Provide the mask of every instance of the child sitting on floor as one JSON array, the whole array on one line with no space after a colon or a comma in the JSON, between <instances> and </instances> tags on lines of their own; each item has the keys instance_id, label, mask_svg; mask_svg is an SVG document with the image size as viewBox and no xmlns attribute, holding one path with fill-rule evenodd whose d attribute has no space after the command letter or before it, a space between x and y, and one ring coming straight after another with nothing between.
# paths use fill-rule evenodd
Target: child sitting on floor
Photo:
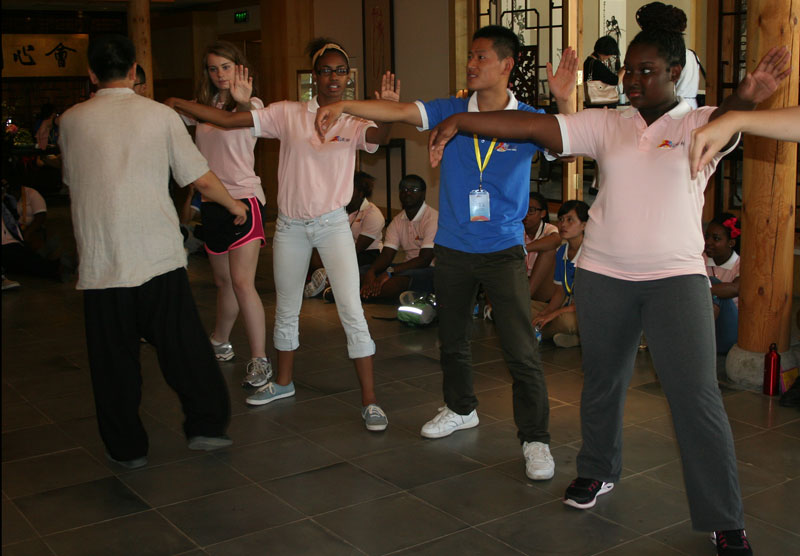
<instances>
[{"instance_id":1,"label":"child sitting on floor","mask_svg":"<svg viewBox=\"0 0 800 556\"><path fill-rule=\"evenodd\" d=\"M552 296L555 289L552 281L548 279L554 273L556 251L561 244L558 227L549 223L548 205L544 196L537 192L531 192L529 198L529 206L527 214L523 221L525 230L524 235L525 248L527 252L526 259L527 270L529 281L531 299L538 301L548 302Z\"/></svg>"},{"instance_id":2,"label":"child sitting on floor","mask_svg":"<svg viewBox=\"0 0 800 556\"><path fill-rule=\"evenodd\" d=\"M740 260L738 252L741 231L739 218L729 213L721 213L708 224L705 234L705 251L706 269L711 285L711 292L714 309L717 353L725 355L738 340L738 303Z\"/></svg>"},{"instance_id":3,"label":"child sitting on floor","mask_svg":"<svg viewBox=\"0 0 800 556\"><path fill-rule=\"evenodd\" d=\"M564 203L558 211L558 226L561 239L567 242L557 250L553 282L558 286L549 302L531 301L531 309L536 314L533 320L533 326L541 328L542 338L551 338L558 347L574 347L580 345L577 317L573 299L574 288L575 266L580 255L589 210L589 206L584 201L572 200Z\"/></svg>"}]
</instances>

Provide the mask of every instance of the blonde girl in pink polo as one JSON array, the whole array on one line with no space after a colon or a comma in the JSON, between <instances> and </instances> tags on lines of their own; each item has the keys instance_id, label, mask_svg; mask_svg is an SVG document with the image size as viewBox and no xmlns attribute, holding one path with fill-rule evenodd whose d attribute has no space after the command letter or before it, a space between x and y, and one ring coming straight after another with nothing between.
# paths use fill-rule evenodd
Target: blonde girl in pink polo
<instances>
[{"instance_id":1,"label":"blonde girl in pink polo","mask_svg":"<svg viewBox=\"0 0 800 556\"><path fill-rule=\"evenodd\" d=\"M308 46L317 93L309 102L282 101L250 112L228 112L172 98L167 102L180 111L224 128L251 127L253 136L279 139L281 143L279 157L277 202L279 212L273 244L276 293L276 316L273 340L277 353L277 376L274 382L268 382L247 399L249 405L261 405L296 394L292 378L294 352L299 346L299 317L306 274L313 247L317 249L327 272L336 300L336 306L346 334L348 354L354 362L362 393L362 417L368 430L381 431L387 427L389 419L377 403L374 391L373 364L375 345L370 335L361 305L357 259L345 207L352 197L356 150L375 152L380 144L388 139L389 127L351 116L341 118L323 143L315 131L314 124L317 108L341 100L350 74L348 55L342 46L329 39L317 39ZM230 90L235 99L249 97L252 81L247 69L238 66ZM380 98L386 100L399 100L399 82L388 73L384 76Z\"/></svg>"},{"instance_id":2,"label":"blonde girl in pink polo","mask_svg":"<svg viewBox=\"0 0 800 556\"><path fill-rule=\"evenodd\" d=\"M228 337L241 310L252 358L247 363L243 385L257 387L264 385L272 374L271 363L266 354L266 329L263 305L255 286L255 277L260 248L265 244L261 210L265 202L261 181L254 171L254 150L256 139L246 129L227 130L184 116L186 125L196 126L195 139L198 148L232 197L245 203L249 209L247 223L237 227L226 217L224 207L204 199L201 207L205 244L217 288L216 322L210 338L217 360L226 362L235 356ZM246 91L246 96L232 94L232 85L236 65L248 65L245 57L235 45L219 40L205 49L202 61L202 74L197 93L197 103L231 112L248 112L252 109L264 108L263 102Z\"/></svg>"},{"instance_id":3,"label":"blonde girl in pink polo","mask_svg":"<svg viewBox=\"0 0 800 556\"><path fill-rule=\"evenodd\" d=\"M592 156L603 169L598 183L599 193L591 209L575 279L575 293L583 356L584 381L581 402L582 447L576 459L578 476L565 491L564 503L579 510L594 507L598 496L611 492L622 471L622 428L626 392L630 382L641 333L645 333L663 391L669 403L680 451L692 525L695 530L710 531L719 556L747 556L753 553L744 530L744 518L733 440L717 381L714 318L703 256L702 213L705 186L720 159L735 146L735 140L692 178L690 170L689 149L693 130L730 109L750 110L771 96L789 73L787 49L773 48L720 107L692 108L677 95L675 87L685 61L685 46L676 17L664 17L644 27L627 48L623 85L632 107L622 110L597 109L556 116L513 111L457 114L431 131L431 160L436 165L448 140L459 132L515 139L530 139L554 152Z\"/></svg>"}]
</instances>

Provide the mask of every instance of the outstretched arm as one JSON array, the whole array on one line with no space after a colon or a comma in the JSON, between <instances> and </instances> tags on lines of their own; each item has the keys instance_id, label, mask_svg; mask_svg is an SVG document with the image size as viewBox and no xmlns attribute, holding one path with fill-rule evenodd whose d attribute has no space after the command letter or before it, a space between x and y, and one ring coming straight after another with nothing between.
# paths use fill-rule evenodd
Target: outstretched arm
<instances>
[{"instance_id":1,"label":"outstretched arm","mask_svg":"<svg viewBox=\"0 0 800 556\"><path fill-rule=\"evenodd\" d=\"M712 114L710 119L716 119L729 110L753 110L757 105L770 97L777 89L785 78L790 74L791 68L789 64L790 58L788 49L784 46L771 48L759 63L752 73L748 73L738 86L735 92L724 100L718 109Z\"/></svg>"},{"instance_id":2,"label":"outstretched arm","mask_svg":"<svg viewBox=\"0 0 800 556\"><path fill-rule=\"evenodd\" d=\"M367 100L363 101L341 101L318 108L315 124L318 133L322 139L342 113L349 114L378 122L402 122L421 127L422 121L418 107L413 103L404 103L386 100Z\"/></svg>"},{"instance_id":3,"label":"outstretched arm","mask_svg":"<svg viewBox=\"0 0 800 556\"><path fill-rule=\"evenodd\" d=\"M230 112L213 107L190 101L173 97L166 100L164 103L180 112L187 114L195 119L199 121L204 121L225 128L253 127L253 120L251 112L247 111L237 112Z\"/></svg>"},{"instance_id":4,"label":"outstretched arm","mask_svg":"<svg viewBox=\"0 0 800 556\"><path fill-rule=\"evenodd\" d=\"M384 100L392 102L399 102L400 96L400 80L395 78L395 74L387 71L382 78L381 91L375 93L376 100ZM387 144L390 135L392 123L377 122L378 128L369 127L366 132L366 141L373 144Z\"/></svg>"},{"instance_id":5,"label":"outstretched arm","mask_svg":"<svg viewBox=\"0 0 800 556\"><path fill-rule=\"evenodd\" d=\"M717 152L730 142L733 135L739 132L751 133L773 139L800 142L800 106L772 110L747 112L737 111L729 111L702 127L695 129L692 133L692 141L690 149L690 166L693 180L700 169L708 164Z\"/></svg>"},{"instance_id":6,"label":"outstretched arm","mask_svg":"<svg viewBox=\"0 0 800 556\"><path fill-rule=\"evenodd\" d=\"M442 122L431 131L429 138L429 154L432 167L436 167L442 157L445 145L455 135L460 132L477 134L488 137L496 137L506 139L531 140L554 153L561 153L563 149L560 127L555 116L551 115L510 110L487 112L467 112L455 114Z\"/></svg>"}]
</instances>

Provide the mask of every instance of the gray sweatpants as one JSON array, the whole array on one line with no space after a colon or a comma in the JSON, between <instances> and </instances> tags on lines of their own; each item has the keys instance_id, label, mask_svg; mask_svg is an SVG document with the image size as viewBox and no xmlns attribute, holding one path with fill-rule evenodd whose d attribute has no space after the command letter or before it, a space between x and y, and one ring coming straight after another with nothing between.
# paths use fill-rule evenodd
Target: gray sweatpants
<instances>
[{"instance_id":1,"label":"gray sweatpants","mask_svg":"<svg viewBox=\"0 0 800 556\"><path fill-rule=\"evenodd\" d=\"M745 526L732 435L716 378L715 330L711 299L707 278L701 275L691 275L641 282L622 280L578 269L575 281L575 299L581 336L584 383L581 399L581 420L583 443L577 459L578 476L609 482L618 482L622 466L622 420L627 388L631 378L640 337L644 331L659 379L670 406L682 460L685 484L693 527L705 531L739 529Z\"/></svg>"}]
</instances>

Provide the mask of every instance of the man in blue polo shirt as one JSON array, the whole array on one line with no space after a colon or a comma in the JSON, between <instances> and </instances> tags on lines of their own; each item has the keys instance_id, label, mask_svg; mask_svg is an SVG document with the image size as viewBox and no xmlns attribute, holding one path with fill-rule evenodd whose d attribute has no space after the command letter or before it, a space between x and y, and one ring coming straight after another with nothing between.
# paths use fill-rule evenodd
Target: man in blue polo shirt
<instances>
[{"instance_id":1,"label":"man in blue polo shirt","mask_svg":"<svg viewBox=\"0 0 800 556\"><path fill-rule=\"evenodd\" d=\"M541 149L531 142L508 142L500 138L480 137L461 134L445 147L442 163L438 229L434 249L436 264L434 280L437 299L445 407L422 427L421 435L428 438L440 438L478 425L470 348L471 316L479 283L483 285L492 301L496 327L506 361L513 378L513 398L514 416L526 463L526 475L533 480L548 480L554 475L554 463L549 450L549 408L546 388L531 322L522 222L527 214L532 156ZM520 48L519 40L511 30L498 26L488 26L476 31L468 56L467 69L468 89L474 92L469 99L452 98L412 103L388 103L380 101L344 101L321 108L317 115L317 129L322 136L342 112L381 122L403 122L414 125L421 131L430 129L452 114L467 111L518 110L541 112L518 101L508 89L508 81ZM567 100L574 87L575 54L568 48L555 77L548 68L550 88L563 112L569 111Z\"/></svg>"}]
</instances>

